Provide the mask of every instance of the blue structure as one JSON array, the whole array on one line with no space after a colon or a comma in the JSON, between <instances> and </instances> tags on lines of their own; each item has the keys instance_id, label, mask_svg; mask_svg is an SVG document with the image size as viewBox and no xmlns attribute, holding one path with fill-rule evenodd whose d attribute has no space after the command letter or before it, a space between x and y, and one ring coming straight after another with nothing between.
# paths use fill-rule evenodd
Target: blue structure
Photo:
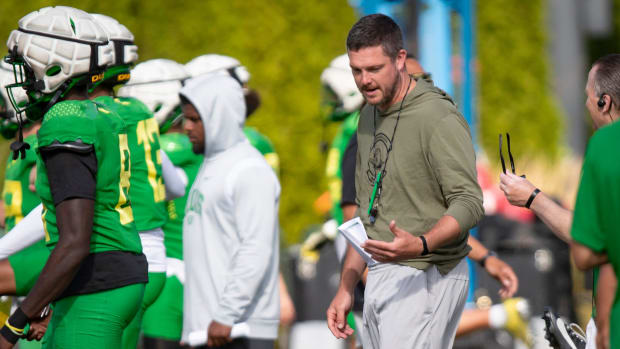
<instances>
[{"instance_id":1,"label":"blue structure","mask_svg":"<svg viewBox=\"0 0 620 349\"><path fill-rule=\"evenodd\" d=\"M454 85L452 79L452 44L451 21L451 8L446 1L438 0L420 0L420 11L418 21L418 40L419 44L418 53L419 62L425 70L431 73L436 86L440 87L450 95L454 97Z\"/></svg>"}]
</instances>

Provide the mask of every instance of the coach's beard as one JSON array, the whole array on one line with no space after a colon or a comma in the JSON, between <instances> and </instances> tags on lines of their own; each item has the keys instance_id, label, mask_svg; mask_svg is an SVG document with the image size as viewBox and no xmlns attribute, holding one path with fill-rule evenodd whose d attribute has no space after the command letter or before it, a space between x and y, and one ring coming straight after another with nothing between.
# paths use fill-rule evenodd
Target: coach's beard
<instances>
[{"instance_id":1,"label":"coach's beard","mask_svg":"<svg viewBox=\"0 0 620 349\"><path fill-rule=\"evenodd\" d=\"M366 102L367 103L371 105L380 107L382 109L387 109L395 96L400 85L401 80L401 76L398 72L396 75L395 82L391 85L390 89L386 91L386 93L382 99L378 102L374 103L372 103L365 98L364 98Z\"/></svg>"}]
</instances>

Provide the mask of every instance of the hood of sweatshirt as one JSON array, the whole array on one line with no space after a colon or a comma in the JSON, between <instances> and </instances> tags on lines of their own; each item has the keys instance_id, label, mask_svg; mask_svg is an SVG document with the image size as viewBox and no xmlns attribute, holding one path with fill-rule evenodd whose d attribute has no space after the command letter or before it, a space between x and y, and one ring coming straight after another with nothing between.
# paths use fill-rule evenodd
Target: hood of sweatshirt
<instances>
[{"instance_id":1,"label":"hood of sweatshirt","mask_svg":"<svg viewBox=\"0 0 620 349\"><path fill-rule=\"evenodd\" d=\"M229 76L219 76L207 75L190 79L180 91L180 95L186 98L196 109L202 119L205 139L205 150L204 155L206 159L212 158L238 144L247 141L242 130L245 120L246 107L242 89L238 82Z\"/></svg>"},{"instance_id":2,"label":"hood of sweatshirt","mask_svg":"<svg viewBox=\"0 0 620 349\"><path fill-rule=\"evenodd\" d=\"M434 85L433 81L429 79L426 80L421 78L417 78L415 87L409 89L409 91L402 102L403 109L407 109L410 105L415 104L419 105L425 102L433 100L445 100L454 105L455 104L451 97L442 90ZM378 115L385 117L392 114L396 115L401 107L401 101L400 101L390 106L387 110L381 112L377 110ZM413 79L415 78L411 77L409 78Z\"/></svg>"}]
</instances>

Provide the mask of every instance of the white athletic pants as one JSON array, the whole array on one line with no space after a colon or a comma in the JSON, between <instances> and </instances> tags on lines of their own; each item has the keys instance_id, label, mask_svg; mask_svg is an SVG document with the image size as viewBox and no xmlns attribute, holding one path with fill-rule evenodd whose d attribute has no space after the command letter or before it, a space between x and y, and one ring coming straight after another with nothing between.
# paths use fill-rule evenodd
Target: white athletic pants
<instances>
[{"instance_id":1,"label":"white athletic pants","mask_svg":"<svg viewBox=\"0 0 620 349\"><path fill-rule=\"evenodd\" d=\"M392 263L381 263L369 268L368 277L365 292L363 318L363 349L403 348L412 349L446 349L452 347L457 327L466 302L469 280L467 264L464 258L457 266L443 277L434 265L425 271Z\"/></svg>"}]
</instances>

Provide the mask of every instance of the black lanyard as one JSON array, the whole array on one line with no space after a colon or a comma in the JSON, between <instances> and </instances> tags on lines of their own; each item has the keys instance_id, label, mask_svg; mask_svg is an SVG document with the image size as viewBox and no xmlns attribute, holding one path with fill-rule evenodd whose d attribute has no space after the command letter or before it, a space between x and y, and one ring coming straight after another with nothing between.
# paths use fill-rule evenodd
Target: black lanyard
<instances>
[{"instance_id":1,"label":"black lanyard","mask_svg":"<svg viewBox=\"0 0 620 349\"><path fill-rule=\"evenodd\" d=\"M411 86L412 78L410 77L409 83L405 94L400 104L392 136L390 140L385 162L382 170L377 173L369 203L368 212L370 224L374 224L378 213L378 205L380 200L382 187L383 178L385 177L386 169L390 154L392 150L395 135L405 99ZM376 132L377 128L376 124L377 114L376 116L376 105L373 110L373 145L376 144Z\"/></svg>"}]
</instances>

